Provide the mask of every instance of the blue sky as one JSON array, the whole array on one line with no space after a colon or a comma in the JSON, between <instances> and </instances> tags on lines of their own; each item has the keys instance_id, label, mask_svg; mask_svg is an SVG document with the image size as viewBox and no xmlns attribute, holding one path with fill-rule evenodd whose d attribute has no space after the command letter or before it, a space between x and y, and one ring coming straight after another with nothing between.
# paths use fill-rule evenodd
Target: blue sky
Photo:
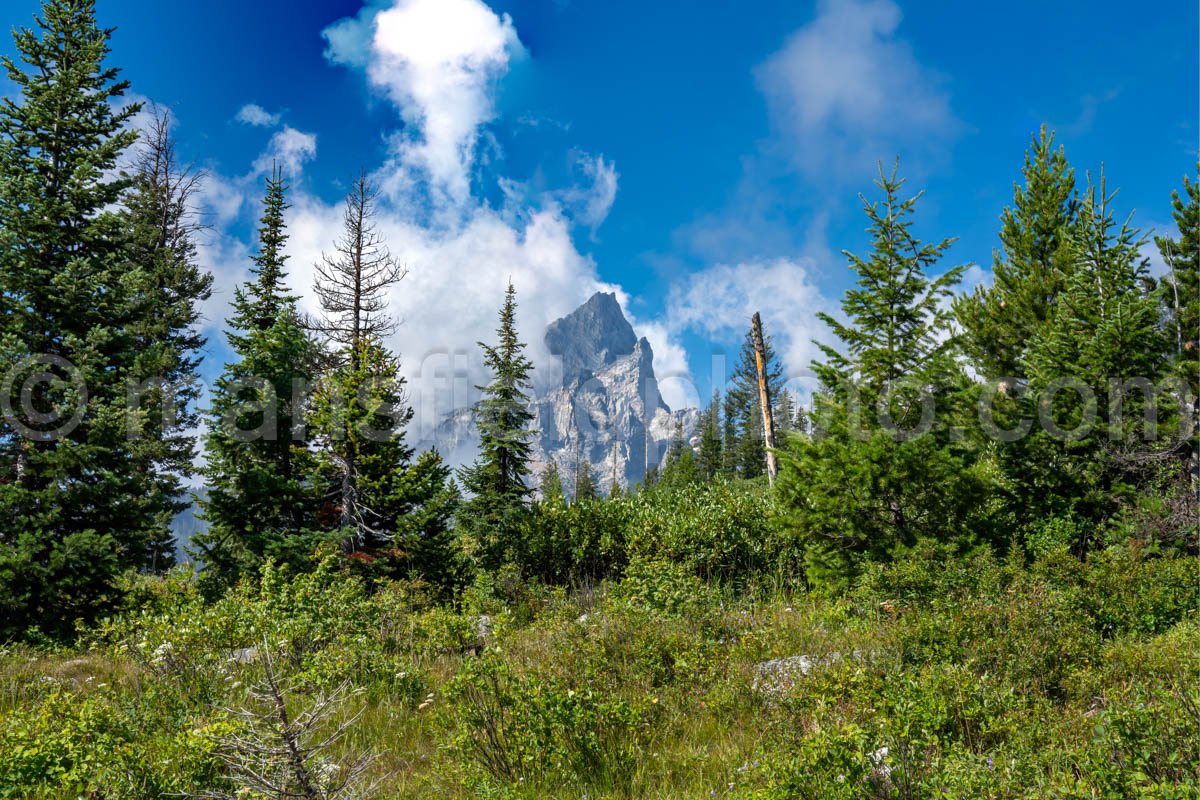
<instances>
[{"instance_id":1,"label":"blue sky","mask_svg":"<svg viewBox=\"0 0 1200 800\"><path fill-rule=\"evenodd\" d=\"M761 309L793 377L803 383L820 310L833 308L852 277L839 250L862 250L866 244L857 192L869 191L876 160L899 157L912 188L926 190L916 227L926 237L959 236L946 265L975 262L969 282L987 280L999 214L1010 198L1028 140L1042 122L1055 129L1080 177L1104 163L1120 209L1147 227L1169 223L1169 194L1197 161L1197 3L1038 2L978 4L881 0L727 3L566 0L380 0L365 7L360 2L97 0L101 24L116 27L112 58L138 94L172 110L181 151L209 172L203 209L213 228L203 252L220 291L206 310L214 327L210 369L225 357L217 332L233 285L243 278L262 175L273 159L285 164L293 183L292 278L305 295L312 263L337 232L338 201L361 168L385 188L381 226L410 271L394 297L405 323L393 344L403 353L417 402L443 409L465 399L478 375L474 341L489 337L503 284L510 276L518 288L524 332L548 382L554 371L538 341L543 326L600 288L618 290L639 331L650 338L667 399L675 406L707 396L724 353L734 353L752 311ZM6 22L25 25L36 8L30 0L11 0Z\"/></svg>"}]
</instances>

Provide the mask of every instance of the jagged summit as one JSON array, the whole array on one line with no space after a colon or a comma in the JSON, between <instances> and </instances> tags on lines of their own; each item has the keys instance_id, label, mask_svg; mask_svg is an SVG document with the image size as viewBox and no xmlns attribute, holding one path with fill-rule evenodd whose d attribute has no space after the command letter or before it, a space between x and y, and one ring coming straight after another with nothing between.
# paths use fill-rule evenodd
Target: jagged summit
<instances>
[{"instance_id":1,"label":"jagged summit","mask_svg":"<svg viewBox=\"0 0 1200 800\"><path fill-rule=\"evenodd\" d=\"M569 490L575 465L582 459L587 462L604 491L617 484L627 487L641 481L650 465L661 465L678 423L689 436L699 415L696 409L670 410L663 400L653 368L653 351L646 338L639 339L620 307L615 294L598 292L581 306L548 326L544 340L551 353L562 359L562 384L534 398L535 469L555 460ZM458 452L472 448L475 434L472 416L467 408L448 415L437 433L442 452Z\"/></svg>"},{"instance_id":2,"label":"jagged summit","mask_svg":"<svg viewBox=\"0 0 1200 800\"><path fill-rule=\"evenodd\" d=\"M568 380L583 374L594 373L616 362L620 357L632 354L639 341L631 325L625 317L614 293L597 292L581 306L566 316L550 324L545 335L545 342L550 352L562 358L564 378Z\"/></svg>"},{"instance_id":3,"label":"jagged summit","mask_svg":"<svg viewBox=\"0 0 1200 800\"><path fill-rule=\"evenodd\" d=\"M538 398L535 404L539 462L557 461L568 485L576 463L586 460L604 489L616 484L628 486L641 480L649 466L661 463L677 421L689 430L694 426L695 409L672 413L663 400L653 368L653 352L647 339L637 337L613 293L596 293L584 305L548 326L545 342L552 353L563 358L563 386Z\"/></svg>"}]
</instances>

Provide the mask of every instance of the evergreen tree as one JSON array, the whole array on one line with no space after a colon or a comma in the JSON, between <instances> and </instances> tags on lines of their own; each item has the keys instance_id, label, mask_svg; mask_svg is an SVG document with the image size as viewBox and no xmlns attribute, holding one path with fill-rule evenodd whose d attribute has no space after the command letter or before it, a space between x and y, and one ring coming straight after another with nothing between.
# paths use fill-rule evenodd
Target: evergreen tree
<instances>
[{"instance_id":1,"label":"evergreen tree","mask_svg":"<svg viewBox=\"0 0 1200 800\"><path fill-rule=\"evenodd\" d=\"M656 482L660 488L673 489L699 482L703 474L697 463L696 455L690 443L685 439L682 422L677 422L670 442L664 467Z\"/></svg>"},{"instance_id":2,"label":"evergreen tree","mask_svg":"<svg viewBox=\"0 0 1200 800\"><path fill-rule=\"evenodd\" d=\"M398 360L376 341L364 339L355 346L333 351L335 366L320 380L312 398L308 417L313 433L314 454L312 482L324 499L322 525L340 538L343 553L392 545L399 518L410 499L398 494L403 472L411 462L413 450L405 441L404 428L414 413L403 401L404 380L400 373Z\"/></svg>"},{"instance_id":3,"label":"evergreen tree","mask_svg":"<svg viewBox=\"0 0 1200 800\"><path fill-rule=\"evenodd\" d=\"M130 399L130 432L134 435L132 467L138 472L147 503L159 506L157 527L163 534L156 543L155 564L167 564L173 557L174 543L167 529L173 516L186 507L181 479L192 475L196 446L190 431L197 426L200 389L197 373L205 340L198 327L202 318L198 305L211 295L212 276L198 267L196 237L202 228L192 206L201 176L179 162L171 136L169 115L157 112L139 143L133 189L127 198L124 219L129 275L141 278L133 284L133 311L130 330L136 351L133 375L139 383Z\"/></svg>"},{"instance_id":4,"label":"evergreen tree","mask_svg":"<svg viewBox=\"0 0 1200 800\"><path fill-rule=\"evenodd\" d=\"M841 351L822 344L827 362L813 364L824 385L819 397L822 429L816 437L791 437L781 454L782 469L776 485L787 513L806 543L805 555L810 579L836 585L853 575L862 559L882 557L925 536L954 539L972 536L981 496L969 453L954 445L946 400L963 389L947 341L938 337L947 319L941 303L961 274L963 267L952 268L936 279L927 277L952 240L926 245L911 235L911 220L919 195L903 201L898 197L904 181L881 171L877 184L885 196L882 205L863 200L873 239L869 258L846 254L858 278L857 287L847 291L842 304L845 322L822 316L842 342ZM925 398L942 399L941 408L922 430Z\"/></svg>"},{"instance_id":5,"label":"evergreen tree","mask_svg":"<svg viewBox=\"0 0 1200 800\"><path fill-rule=\"evenodd\" d=\"M296 307L296 298L286 290L285 180L276 168L268 180L258 234L259 246L249 282L236 289L227 340L237 360L227 364L214 388L206 438L207 464L203 471L210 491L201 508L210 528L193 540L210 581L218 586L255 572L267 556L295 564L306 558L314 543L316 496L307 478L313 471L312 455L303 437L307 389L314 375L315 347L303 328Z\"/></svg>"},{"instance_id":6,"label":"evergreen tree","mask_svg":"<svg viewBox=\"0 0 1200 800\"><path fill-rule=\"evenodd\" d=\"M1185 175L1182 196L1178 190L1172 192L1173 215L1179 234L1177 240L1167 236L1156 237L1155 242L1167 267L1167 273L1163 280L1162 298L1168 312L1170 344L1179 374L1192 385L1193 396L1200 396L1200 322L1200 180L1191 180Z\"/></svg>"},{"instance_id":7,"label":"evergreen tree","mask_svg":"<svg viewBox=\"0 0 1200 800\"><path fill-rule=\"evenodd\" d=\"M541 502L548 504L561 504L565 502L565 495L560 470L556 461L552 458L545 466L539 475L539 489Z\"/></svg>"},{"instance_id":8,"label":"evergreen tree","mask_svg":"<svg viewBox=\"0 0 1200 800\"><path fill-rule=\"evenodd\" d=\"M428 450L419 454L413 462L401 470L392 470L393 482L387 493L391 505L387 512L395 519L394 545L404 556L402 567L407 577L424 579L448 596L463 582L465 570L460 560L454 539L453 520L462 499L448 466L436 450Z\"/></svg>"},{"instance_id":9,"label":"evergreen tree","mask_svg":"<svg viewBox=\"0 0 1200 800\"><path fill-rule=\"evenodd\" d=\"M702 476L709 481L714 480L722 471L723 460L721 406L721 395L719 390L714 390L711 402L700 417L700 433L699 452L697 458L697 467Z\"/></svg>"},{"instance_id":10,"label":"evergreen tree","mask_svg":"<svg viewBox=\"0 0 1200 800\"><path fill-rule=\"evenodd\" d=\"M737 458L740 451L740 439L738 435L737 420L738 410L735 402L728 390L724 397L722 405L723 409L721 430L722 434L721 460L721 474L726 478L735 478L738 473L738 465Z\"/></svg>"},{"instance_id":11,"label":"evergreen tree","mask_svg":"<svg viewBox=\"0 0 1200 800\"><path fill-rule=\"evenodd\" d=\"M1141 250L1144 240L1128 220L1117 227L1102 174L1099 183L1087 186L1073 236L1074 263L1051 316L1030 340L1025 360L1030 389L1019 405L1026 419L1037 420L1031 434L1001 449L1001 463L1016 489L1018 504L1032 525L1051 515L1098 521L1115 511L1121 495L1133 495L1132 477L1124 474L1122 452L1132 448L1140 451L1146 403L1159 404L1161 398L1135 390L1123 393L1120 407L1112 405L1111 386L1143 378L1152 383L1161 375L1169 347L1164 337L1158 301ZM1095 397L1094 424L1088 423L1089 403L1080 390ZM1046 415L1058 430L1046 430Z\"/></svg>"},{"instance_id":12,"label":"evergreen tree","mask_svg":"<svg viewBox=\"0 0 1200 800\"><path fill-rule=\"evenodd\" d=\"M530 490L525 481L529 474L533 432L528 428L534 417L527 392L531 385L532 362L524 355L524 346L517 335L515 291L510 281L499 317L498 341L495 347L482 343L484 362L493 375L492 383L476 387L484 394L474 407L480 440L480 454L475 463L459 472L464 488L474 496L464 504L459 519L460 525L474 541L476 559L486 568L494 569L513 557Z\"/></svg>"},{"instance_id":13,"label":"evergreen tree","mask_svg":"<svg viewBox=\"0 0 1200 800\"><path fill-rule=\"evenodd\" d=\"M857 287L847 291L842 302L846 324L825 313L818 314L842 343L844 352L820 343L827 362L813 365L824 386L837 393L853 386L863 393L869 405L874 406L874 401L901 388L902 382L923 382L945 367L951 341L943 336L949 320L940 305L961 278L965 266L954 267L935 279L926 276L954 241L950 238L934 244L920 242L911 233L911 217L922 193L903 201L898 195L905 181L897 178L898 163L889 177L882 172L876 184L884 194L883 208L862 198L869 219L874 249L866 260L845 251L852 270L858 275Z\"/></svg>"},{"instance_id":14,"label":"evergreen tree","mask_svg":"<svg viewBox=\"0 0 1200 800\"><path fill-rule=\"evenodd\" d=\"M796 427L797 408L789 390L785 387L780 392L775 404L774 414L776 433L781 443L786 439L787 434L791 433Z\"/></svg>"},{"instance_id":15,"label":"evergreen tree","mask_svg":"<svg viewBox=\"0 0 1200 800\"><path fill-rule=\"evenodd\" d=\"M596 499L599 495L599 487L590 464L583 456L582 451L578 451L576 457L574 472L574 482L573 501L590 500Z\"/></svg>"},{"instance_id":16,"label":"evergreen tree","mask_svg":"<svg viewBox=\"0 0 1200 800\"><path fill-rule=\"evenodd\" d=\"M644 489L650 489L658 485L660 481L660 471L657 464L651 464L647 469L643 477L641 487Z\"/></svg>"},{"instance_id":17,"label":"evergreen tree","mask_svg":"<svg viewBox=\"0 0 1200 800\"><path fill-rule=\"evenodd\" d=\"M1054 149L1054 136L1043 127L1026 154L1023 175L1026 185L1014 187L1014 204L1003 212L1000 235L1001 249L994 257L992 286L978 288L973 295L955 301L956 317L963 327L963 348L980 373L991 379L1025 378L1025 352L1030 341L1051 316L1058 296L1065 286L1073 265L1073 231L1079 207L1074 178L1062 148Z\"/></svg>"},{"instance_id":18,"label":"evergreen tree","mask_svg":"<svg viewBox=\"0 0 1200 800\"><path fill-rule=\"evenodd\" d=\"M668 466L679 460L683 455L686 448L686 443L683 431L683 426L681 421L677 421L673 429L671 438L668 443L668 448L666 456L666 463Z\"/></svg>"},{"instance_id":19,"label":"evergreen tree","mask_svg":"<svg viewBox=\"0 0 1200 800\"><path fill-rule=\"evenodd\" d=\"M91 0L46 0L34 28L14 31L16 59L0 59L14 90L0 102L0 372L15 377L5 390L5 421L0 438L0 640L36 624L54 633L70 631L73 619L95 617L115 600L114 577L124 569L162 566L168 504L159 486L143 487L127 433L126 396L138 352L132 329L142 309L134 298L146 276L126 263L122 216L116 212L131 182L116 176L119 158L138 136L125 125L140 106L117 107L128 86L115 68L106 66L111 31L98 27ZM31 408L22 408L21 385L32 379Z\"/></svg>"}]
</instances>

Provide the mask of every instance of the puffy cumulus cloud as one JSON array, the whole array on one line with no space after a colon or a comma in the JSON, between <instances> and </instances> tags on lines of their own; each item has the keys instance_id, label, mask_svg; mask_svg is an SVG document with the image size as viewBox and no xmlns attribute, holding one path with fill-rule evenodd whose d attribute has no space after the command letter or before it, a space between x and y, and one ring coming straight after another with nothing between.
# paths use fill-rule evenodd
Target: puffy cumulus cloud
<instances>
[{"instance_id":1,"label":"puffy cumulus cloud","mask_svg":"<svg viewBox=\"0 0 1200 800\"><path fill-rule=\"evenodd\" d=\"M365 69L370 83L393 100L407 128L391 137L393 159L384 175L384 189L395 197L426 189L435 210L460 207L470 199L470 176L481 126L494 117L493 85L508 69L511 57L524 52L509 15L499 16L480 0L396 0L389 6L371 5L356 17L339 21L325 30L327 56L331 61Z\"/></svg>"},{"instance_id":2,"label":"puffy cumulus cloud","mask_svg":"<svg viewBox=\"0 0 1200 800\"><path fill-rule=\"evenodd\" d=\"M261 105L250 103L245 105L240 109L235 118L238 122L256 127L273 127L280 123L280 114L266 111Z\"/></svg>"},{"instance_id":3,"label":"puffy cumulus cloud","mask_svg":"<svg viewBox=\"0 0 1200 800\"><path fill-rule=\"evenodd\" d=\"M756 311L761 313L766 333L774 338L776 350L783 364L788 383L801 388L812 388L810 362L821 354L813 339L829 341L828 329L816 316L817 312L836 314L836 304L827 299L809 279L816 263L809 258L781 259L716 265L687 276L673 289L668 298L666 325L668 335L674 337L688 330L722 341L740 341ZM731 371L734 365L730 360L725 366ZM716 377L722 370L715 368Z\"/></svg>"},{"instance_id":4,"label":"puffy cumulus cloud","mask_svg":"<svg viewBox=\"0 0 1200 800\"><path fill-rule=\"evenodd\" d=\"M400 354L416 416L412 427L415 441L430 441L435 424L451 411L468 405L478 398L474 386L488 381L477 342L494 342L499 308L510 278L517 292L519 332L535 365L535 382L540 390L561 381L558 360L547 351L543 339L547 324L578 306L594 292L617 289L598 280L593 261L577 251L571 238L570 221L554 206L530 212L517 225L494 210L478 207L462 227L451 230L423 226L385 208L376 221L391 250L406 266L409 274L391 290L390 307L403 323L389 344ZM340 232L341 209L302 195L296 198L289 219L292 286L301 294L307 311L318 311L311 291L315 263Z\"/></svg>"},{"instance_id":5,"label":"puffy cumulus cloud","mask_svg":"<svg viewBox=\"0 0 1200 800\"><path fill-rule=\"evenodd\" d=\"M964 127L953 112L940 76L918 63L909 44L896 35L902 12L893 0L820 0L816 18L790 35L783 46L756 69L757 83L766 97L779 141L778 149L789 154L797 167L810 174L858 179L880 160L889 161L897 155L934 156Z\"/></svg>"},{"instance_id":6,"label":"puffy cumulus cloud","mask_svg":"<svg viewBox=\"0 0 1200 800\"><path fill-rule=\"evenodd\" d=\"M629 302L621 288L600 281L594 261L577 248L572 235L581 227L593 230L604 221L617 193L618 174L612 161L580 152L570 154L576 178L571 187L536 191L489 171L505 192L506 202L497 209L473 194L469 178L485 159L481 139L493 114L493 88L521 47L510 19L498 16L477 0L395 0L366 6L356 17L340 21L324 31L329 61L364 69L369 82L394 103L406 126L392 137L394 146L387 160L371 176L383 188L374 219L391 252L408 268L407 276L391 290L390 307L402 323L389 344L400 356L416 416L409 430L412 443L431 443L436 425L450 412L475 401L478 385L490 380L477 342L494 342L497 316L509 279L517 291L519 333L534 364L537 389L561 383L560 363L544 346L546 325L574 309L596 291L615 291L625 307ZM307 312L318 311L312 287L316 264L342 232L342 205L317 197L306 182L297 180L301 167L316 154L316 137L285 127L275 132L250 174L239 178L215 178L206 185L205 205L216 218L246 220L261 193L260 176L274 160L282 162L292 178L288 224L289 282ZM219 326L234 287L248 276L250 248L219 232L202 250L202 260L217 274L216 291L205 316ZM667 324L634 320L635 328L652 342L668 402L694 404L695 399L672 385L688 386L686 357Z\"/></svg>"},{"instance_id":7,"label":"puffy cumulus cloud","mask_svg":"<svg viewBox=\"0 0 1200 800\"><path fill-rule=\"evenodd\" d=\"M223 229L237 219L242 210L247 204L247 192L249 188L244 180L232 180L212 171L207 171L202 174L199 188L198 207L205 223L219 229Z\"/></svg>"},{"instance_id":8,"label":"puffy cumulus cloud","mask_svg":"<svg viewBox=\"0 0 1200 800\"><path fill-rule=\"evenodd\" d=\"M272 136L266 149L254 163L254 171L259 174L271 171L273 164L279 166L293 181L302 171L304 163L316 157L317 149L317 138L315 134L303 132L289 126L285 126Z\"/></svg>"}]
</instances>

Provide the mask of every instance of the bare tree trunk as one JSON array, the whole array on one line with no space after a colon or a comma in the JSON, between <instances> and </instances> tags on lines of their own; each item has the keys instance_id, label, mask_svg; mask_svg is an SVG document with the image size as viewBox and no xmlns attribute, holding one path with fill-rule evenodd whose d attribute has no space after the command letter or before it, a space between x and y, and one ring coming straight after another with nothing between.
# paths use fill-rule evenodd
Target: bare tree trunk
<instances>
[{"instance_id":1,"label":"bare tree trunk","mask_svg":"<svg viewBox=\"0 0 1200 800\"><path fill-rule=\"evenodd\" d=\"M760 314L756 311L752 318L752 339L755 352L760 403L762 409L768 480L772 486L778 471L775 445L773 412L766 379L765 347Z\"/></svg>"}]
</instances>

